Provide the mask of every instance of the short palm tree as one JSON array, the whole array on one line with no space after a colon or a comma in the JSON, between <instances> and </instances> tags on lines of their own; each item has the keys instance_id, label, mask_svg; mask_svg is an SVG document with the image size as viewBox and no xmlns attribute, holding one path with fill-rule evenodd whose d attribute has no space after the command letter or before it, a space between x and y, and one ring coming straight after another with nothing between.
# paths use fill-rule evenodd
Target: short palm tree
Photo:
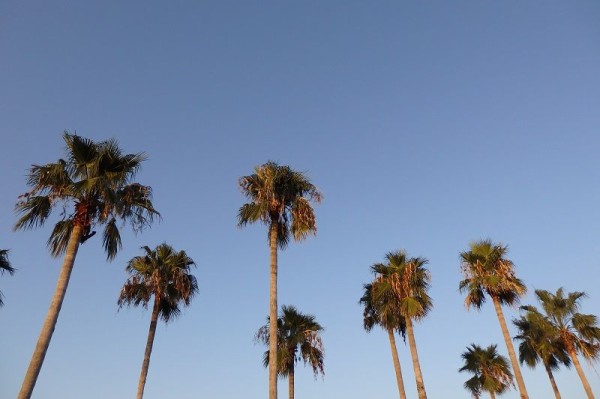
<instances>
[{"instance_id":1,"label":"short palm tree","mask_svg":"<svg viewBox=\"0 0 600 399\"><path fill-rule=\"evenodd\" d=\"M359 303L364 306L363 315L363 327L369 333L375 325L381 326L388 334L399 394L400 399L406 399L406 395L403 380L394 333L397 331L405 338L406 332L406 323L398 308L398 303L395 296L389 292L385 293L380 293L376 299L373 296L373 283L364 284L364 292Z\"/></svg>"},{"instance_id":2,"label":"short palm tree","mask_svg":"<svg viewBox=\"0 0 600 399\"><path fill-rule=\"evenodd\" d=\"M431 277L429 272L425 267L428 259L416 257L409 258L405 251L390 252L386 256L386 263L373 265L372 269L376 276L372 286L372 292L375 303L381 299L390 296L395 298L397 309L404 320L415 373L416 383L419 398L423 399L427 397L421 370L414 333L413 320L419 321L426 317L432 307L432 301L428 293Z\"/></svg>"},{"instance_id":3,"label":"short palm tree","mask_svg":"<svg viewBox=\"0 0 600 399\"><path fill-rule=\"evenodd\" d=\"M507 359L496 352L497 345L491 345L486 348L481 347L475 344L471 344L461 356L464 361L464 365L458 370L461 372L468 372L474 375L464 383L465 389L469 390L476 399L480 398L483 391L488 392L491 398L494 399L496 394L501 394L507 391L512 384L512 375Z\"/></svg>"},{"instance_id":4,"label":"short palm tree","mask_svg":"<svg viewBox=\"0 0 600 399\"><path fill-rule=\"evenodd\" d=\"M60 209L61 219L55 226L48 240L48 244L51 254L57 257L64 254L64 258L54 295L39 337L18 398L25 399L31 396L51 339L64 298L72 269L79 246L96 233L92 229L97 226L104 226L102 241L108 260L113 260L122 244L117 221L129 222L136 232L150 224L155 216L159 216L151 201L151 188L132 182L144 158L144 154L123 154L115 140L98 142L65 132L63 136L66 146L66 158L44 165L33 165L30 170L27 183L32 189L19 197L15 208L20 215L14 229L34 228L44 224L56 206Z\"/></svg>"},{"instance_id":5,"label":"short palm tree","mask_svg":"<svg viewBox=\"0 0 600 399\"><path fill-rule=\"evenodd\" d=\"M137 398L142 399L144 391L157 324L159 317L168 322L180 314L180 304L188 306L193 296L197 293L198 289L196 278L188 273L195 262L183 251L176 251L164 242L153 250L146 246L141 249L146 253L142 256L136 256L129 261L125 270L131 275L122 288L118 301L119 307L126 305L142 306L146 307L153 300L151 320L141 372L138 385Z\"/></svg>"},{"instance_id":6,"label":"short palm tree","mask_svg":"<svg viewBox=\"0 0 600 399\"><path fill-rule=\"evenodd\" d=\"M510 359L519 390L522 399L528 399L528 395L520 369L502 309L502 305L514 305L518 303L520 297L526 293L526 287L522 281L516 277L513 262L506 258L507 246L492 243L490 239L470 243L470 250L460 253L461 267L464 277L459 286L460 291L466 293L465 304L467 308L473 307L480 309L486 299L486 295L492 299L509 354Z\"/></svg>"},{"instance_id":7,"label":"short palm tree","mask_svg":"<svg viewBox=\"0 0 600 399\"><path fill-rule=\"evenodd\" d=\"M9 273L10 275L14 274L15 270L11 265L9 260L8 257L8 250L0 250L0 274L3 274L5 272ZM0 307L3 306L3 295L1 291L0 294Z\"/></svg>"},{"instance_id":8,"label":"short palm tree","mask_svg":"<svg viewBox=\"0 0 600 399\"><path fill-rule=\"evenodd\" d=\"M277 321L278 327L277 331L278 335L278 374L283 377L287 376L289 385L289 398L294 399L295 369L295 364L301 360L310 365L315 375L324 374L324 350L320 334L324 330L313 315L307 315L300 313L294 306L283 306L281 315ZM269 317L268 322L258 330L256 338L265 344L269 345L270 329ZM263 363L266 368L269 364L269 349L263 355Z\"/></svg>"},{"instance_id":9,"label":"short palm tree","mask_svg":"<svg viewBox=\"0 0 600 399\"><path fill-rule=\"evenodd\" d=\"M526 363L529 367L534 368L538 363L542 363L548 375L556 399L561 398L552 370L557 370L561 364L569 367L571 363L565 345L559 338L555 330L547 318L535 312L528 312L512 322L520 333L514 338L520 342L519 347L519 360L521 364Z\"/></svg>"},{"instance_id":10,"label":"short palm tree","mask_svg":"<svg viewBox=\"0 0 600 399\"><path fill-rule=\"evenodd\" d=\"M525 306L521 308L540 317L545 317L549 322L560 345L564 347L575 367L589 399L595 398L578 359L578 354L591 361L596 360L600 357L600 329L595 315L579 313L580 300L587 295L583 292L574 292L565 294L563 289L559 288L555 294L545 290L536 290L535 293L543 309L543 313L533 306Z\"/></svg>"},{"instance_id":11,"label":"short palm tree","mask_svg":"<svg viewBox=\"0 0 600 399\"><path fill-rule=\"evenodd\" d=\"M249 201L240 208L238 214L238 226L242 227L249 223L261 222L268 226L268 235L270 250L270 278L269 309L270 331L277 331L277 267L277 248L285 248L291 236L296 240L303 240L310 234L316 234L316 221L311 202L319 203L322 197L319 191L304 174L293 170L287 166L282 166L274 162L270 161L255 168L255 174L241 177L239 181L240 188ZM269 399L277 399L277 342L278 334L270 334L269 351Z\"/></svg>"}]
</instances>

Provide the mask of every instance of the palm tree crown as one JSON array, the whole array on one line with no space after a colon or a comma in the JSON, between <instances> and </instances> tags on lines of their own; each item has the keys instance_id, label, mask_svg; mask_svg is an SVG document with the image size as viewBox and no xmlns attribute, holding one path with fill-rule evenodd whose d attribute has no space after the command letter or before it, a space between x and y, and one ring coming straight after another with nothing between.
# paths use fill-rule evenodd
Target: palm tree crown
<instances>
[{"instance_id":1,"label":"palm tree crown","mask_svg":"<svg viewBox=\"0 0 600 399\"><path fill-rule=\"evenodd\" d=\"M552 369L558 369L561 363L569 368L570 364L569 357L564 344L560 339L548 318L543 315L536 312L528 312L517 319L513 320L513 324L517 327L519 334L515 336L516 340L520 341L519 348L519 357L520 363L524 363L533 368L541 361L545 365L549 366Z\"/></svg>"},{"instance_id":2,"label":"palm tree crown","mask_svg":"<svg viewBox=\"0 0 600 399\"><path fill-rule=\"evenodd\" d=\"M284 248L289 241L290 233L297 240L303 240L307 235L316 233L316 221L313 208L309 202L313 201L317 203L321 201L322 196L318 189L301 173L293 170L287 166L282 166L270 161L256 168L254 174L240 178L239 183L242 192L251 201L240 207L238 215L238 225L242 226L259 221L269 226L277 225L277 243L280 248Z\"/></svg>"},{"instance_id":3,"label":"palm tree crown","mask_svg":"<svg viewBox=\"0 0 600 399\"><path fill-rule=\"evenodd\" d=\"M319 334L325 329L315 320L315 316L303 314L294 307L284 305L282 308L282 315L277 319L278 329L277 333L279 337L278 341L279 347L278 354L278 374L282 376L287 376L294 368L295 363L301 360L306 364L310 365L315 375L324 374L324 351L322 341ZM269 344L269 322L258 330L256 338L265 344ZM269 363L269 350L264 352L263 361L264 366L267 367Z\"/></svg>"},{"instance_id":4,"label":"palm tree crown","mask_svg":"<svg viewBox=\"0 0 600 399\"><path fill-rule=\"evenodd\" d=\"M197 279L188 272L195 263L184 251L175 251L170 245L163 243L153 250L146 246L142 248L146 255L133 257L128 263L126 271L131 275L121 290L118 302L119 306L130 305L147 307L153 296L158 304L159 315L166 323L180 314L180 304L188 306L192 298L198 291Z\"/></svg>"},{"instance_id":5,"label":"palm tree crown","mask_svg":"<svg viewBox=\"0 0 600 399\"><path fill-rule=\"evenodd\" d=\"M135 231L140 230L151 223L154 217L159 215L151 203L151 187L132 182L145 157L144 153L123 155L116 140L97 142L66 132L63 136L67 150L67 157L45 165L33 165L30 170L27 183L32 189L21 196L16 206L17 212L21 215L16 224L14 229L26 229L43 225L56 205L62 204L61 220L56 224L47 243L53 256L59 256L65 252L71 233L76 225L82 229L79 238L82 243L95 233L90 230L96 225L104 225L103 245L109 259L113 259L122 245L117 223L118 219L130 222Z\"/></svg>"},{"instance_id":6,"label":"palm tree crown","mask_svg":"<svg viewBox=\"0 0 600 399\"><path fill-rule=\"evenodd\" d=\"M510 370L508 359L498 354L496 345L491 345L486 348L481 347L475 344L471 344L461 356L464 361L464 365L458 370L461 372L468 372L473 374L473 377L466 381L464 384L465 389L469 390L475 398L480 398L482 391L487 391L493 398L496 393L501 394L508 390L512 384L512 374Z\"/></svg>"},{"instance_id":7,"label":"palm tree crown","mask_svg":"<svg viewBox=\"0 0 600 399\"><path fill-rule=\"evenodd\" d=\"M486 292L490 297L497 298L501 304L513 305L518 302L519 298L526 293L526 285L516 277L513 263L505 257L508 250L507 246L492 243L491 240L483 240L470 244L470 250L460 254L462 271L465 278L459 283L460 292L466 292L465 305L469 307L473 306L479 309L486 300L485 296Z\"/></svg>"},{"instance_id":8,"label":"palm tree crown","mask_svg":"<svg viewBox=\"0 0 600 399\"><path fill-rule=\"evenodd\" d=\"M404 337L406 333L406 322L400 311L395 295L388 291L380 291L375 299L373 293L373 283L363 285L364 291L363 295L358 302L364 307L363 312L363 327L369 333L375 325L379 325L386 330L396 331Z\"/></svg>"},{"instance_id":9,"label":"palm tree crown","mask_svg":"<svg viewBox=\"0 0 600 399\"><path fill-rule=\"evenodd\" d=\"M3 274L5 272L9 273L10 275L14 274L15 270L11 265L9 260L8 257L8 250L0 250L0 274ZM3 299L3 295L1 291L0 293L0 307L4 305Z\"/></svg>"},{"instance_id":10,"label":"palm tree crown","mask_svg":"<svg viewBox=\"0 0 600 399\"><path fill-rule=\"evenodd\" d=\"M404 250L386 254L387 263L376 264L371 267L376 277L371 287L374 303L388 302L384 299L392 296L396 298L397 311L405 318L416 320L426 317L433 305L431 298L428 294L431 278L431 273L424 267L428 263L427 259L418 257L409 258Z\"/></svg>"}]
</instances>

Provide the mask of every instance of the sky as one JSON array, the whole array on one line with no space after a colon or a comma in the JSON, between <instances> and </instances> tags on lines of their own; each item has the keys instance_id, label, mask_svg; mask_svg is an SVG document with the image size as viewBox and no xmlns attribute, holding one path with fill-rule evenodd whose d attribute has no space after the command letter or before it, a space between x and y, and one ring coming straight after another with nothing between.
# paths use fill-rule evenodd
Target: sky
<instances>
[{"instance_id":1,"label":"sky","mask_svg":"<svg viewBox=\"0 0 600 399\"><path fill-rule=\"evenodd\" d=\"M148 154L136 181L151 186L162 220L140 234L124 229L122 252L109 264L97 235L80 248L58 323L34 392L34 399L127 398L135 395L151 312L142 308L117 308L117 297L126 277L126 261L142 253L139 247L167 242L195 259L200 292L179 318L157 329L144 398L259 398L267 396L268 375L261 362L264 347L252 339L268 313L268 245L265 225L237 228L237 211L244 202L237 180L270 159L305 173L325 196L316 209L318 235L290 246L279 254L279 302L313 315L324 328L325 376L314 378L309 368L299 367L296 376L296 398L384 398L398 395L387 335L379 328L367 334L362 328L361 287L373 278L369 266L383 260L386 253L404 248L410 255L427 257L432 278L433 311L414 328L428 398L468 398L460 356L468 344L497 344L500 354L508 355L491 303L467 312L457 286L460 279L459 254L471 241L486 238L506 244L518 275L530 289L521 303L535 304L534 289L586 291L582 311L600 315L600 190L598 182L600 136L600 3L593 1L495 2L451 1L144 1L4 1L0 3L0 118L2 183L0 187L0 248L8 249L16 274L0 276L5 305L0 310L0 397L16 397L56 284L61 259L51 258L45 244L59 211L40 229L14 232L16 198L26 190L26 172L31 165L52 162L64 155L63 130L96 140L116 138L124 152ZM548 398L553 394L544 370L521 368L531 398ZM561 369L555 378L564 398L582 398L585 393L574 369ZM408 347L399 339L398 348L409 399L417 396ZM593 390L600 394L599 366L582 363ZM506 318L509 322L519 314L518 308L506 308ZM279 396L287 396L287 381L279 381ZM501 397L517 399L515 388Z\"/></svg>"}]
</instances>

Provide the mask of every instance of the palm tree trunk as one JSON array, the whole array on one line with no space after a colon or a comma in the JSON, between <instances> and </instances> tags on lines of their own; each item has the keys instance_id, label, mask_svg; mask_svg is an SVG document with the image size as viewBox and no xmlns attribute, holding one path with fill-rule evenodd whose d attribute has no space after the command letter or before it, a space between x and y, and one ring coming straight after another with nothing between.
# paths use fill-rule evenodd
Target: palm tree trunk
<instances>
[{"instance_id":1,"label":"palm tree trunk","mask_svg":"<svg viewBox=\"0 0 600 399\"><path fill-rule=\"evenodd\" d=\"M269 399L277 399L277 340L278 336L277 329L277 257L277 222L271 222L269 237L270 241L270 300L269 323Z\"/></svg>"},{"instance_id":2,"label":"palm tree trunk","mask_svg":"<svg viewBox=\"0 0 600 399\"><path fill-rule=\"evenodd\" d=\"M495 399L495 393L493 391L489 391L491 399Z\"/></svg>"},{"instance_id":3,"label":"palm tree trunk","mask_svg":"<svg viewBox=\"0 0 600 399\"><path fill-rule=\"evenodd\" d=\"M410 318L405 318L406 324L406 333L408 338L413 364L414 369L417 388L418 395L419 399L427 399L424 383L420 366L414 333L412 321Z\"/></svg>"},{"instance_id":4,"label":"palm tree trunk","mask_svg":"<svg viewBox=\"0 0 600 399\"><path fill-rule=\"evenodd\" d=\"M569 349L569 354L579 376L581 380L588 398L589 399L594 399L594 396L592 392L591 387L584 373L578 360L578 359L577 355L573 349Z\"/></svg>"},{"instance_id":5,"label":"palm tree trunk","mask_svg":"<svg viewBox=\"0 0 600 399\"><path fill-rule=\"evenodd\" d=\"M157 298L161 295L155 294L155 299L151 319L144 356L138 386L137 399L142 399L145 387L153 345L157 324L159 313L159 302Z\"/></svg>"},{"instance_id":6,"label":"palm tree trunk","mask_svg":"<svg viewBox=\"0 0 600 399\"><path fill-rule=\"evenodd\" d=\"M404 386L403 381L401 370L394 334L392 329L387 329L392 355L395 371L400 399L406 399L406 395Z\"/></svg>"},{"instance_id":7,"label":"palm tree trunk","mask_svg":"<svg viewBox=\"0 0 600 399\"><path fill-rule=\"evenodd\" d=\"M83 230L81 226L75 223L68 242L55 291L35 348L20 391L17 399L29 399L31 396L36 383L53 334L66 292L70 277L74 264Z\"/></svg>"},{"instance_id":8,"label":"palm tree trunk","mask_svg":"<svg viewBox=\"0 0 600 399\"><path fill-rule=\"evenodd\" d=\"M292 363L290 367L289 374L288 374L289 394L289 399L294 399L294 386L295 382L294 373L294 363Z\"/></svg>"},{"instance_id":9,"label":"palm tree trunk","mask_svg":"<svg viewBox=\"0 0 600 399\"><path fill-rule=\"evenodd\" d=\"M546 364L544 364L544 366L550 380L554 394L556 399L561 399L561 396L555 381L551 368Z\"/></svg>"},{"instance_id":10,"label":"palm tree trunk","mask_svg":"<svg viewBox=\"0 0 600 399\"><path fill-rule=\"evenodd\" d=\"M501 328L507 348L509 353L509 356L517 383L519 390L521 399L527 399L529 398L524 382L514 349L507 326L505 320L499 299L495 297L492 297L493 302Z\"/></svg>"}]
</instances>

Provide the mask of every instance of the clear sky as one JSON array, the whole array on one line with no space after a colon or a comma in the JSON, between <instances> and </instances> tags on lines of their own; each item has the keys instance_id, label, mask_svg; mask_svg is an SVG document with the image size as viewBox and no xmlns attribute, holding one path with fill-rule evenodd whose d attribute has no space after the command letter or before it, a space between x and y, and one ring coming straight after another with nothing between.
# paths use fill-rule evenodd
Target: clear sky
<instances>
[{"instance_id":1,"label":"clear sky","mask_svg":"<svg viewBox=\"0 0 600 399\"><path fill-rule=\"evenodd\" d=\"M430 398L467 398L459 356L468 344L497 344L501 353L507 355L493 307L488 302L480 312L465 310L457 285L460 278L458 254L473 240L487 237L510 245L509 255L531 292L522 301L532 304L534 288L587 291L583 311L600 314L600 175L600 3L596 1L377 1L84 1L5 0L0 3L0 118L2 183L0 187L0 248L8 248L17 274L0 276L5 305L0 312L0 398L13 398L17 394L53 291L61 261L50 257L45 245L52 224L35 231L13 232L15 198L26 190L25 175L30 164L52 162L63 155L63 129L94 139L117 138L124 151L149 154L137 181L153 186L155 203L164 219L142 234L124 233L124 249L111 264L105 261L98 235L81 247L63 308L33 397L45 399L80 399L131 398L135 394L149 323L149 311L139 308L117 310L117 296L126 277L124 265L144 245L154 246L165 241L194 258L201 292L180 318L158 329L145 394L145 398L264 398L267 393L267 372L261 365L262 348L252 338L268 313L268 251L265 226L236 227L236 212L244 201L236 180L267 160L274 160L305 172L326 196L316 209L319 235L280 253L280 302L313 314L325 328L325 378L314 379L309 369L299 368L296 378L297 398L393 398L397 392L387 336L380 330L364 333L359 299L371 264L382 261L386 252L401 249L430 260L434 311L415 328L426 388ZM550 385L543 370L522 369L532 399L552 397ZM564 398L581 398L585 394L573 368L556 373ZM417 397L408 348L398 345L409 397ZM600 376L587 364L586 371L594 392L600 393ZM280 381L280 396L286 398L286 381ZM506 309L507 319L517 316L517 309ZM515 389L502 397L518 399Z\"/></svg>"}]
</instances>

